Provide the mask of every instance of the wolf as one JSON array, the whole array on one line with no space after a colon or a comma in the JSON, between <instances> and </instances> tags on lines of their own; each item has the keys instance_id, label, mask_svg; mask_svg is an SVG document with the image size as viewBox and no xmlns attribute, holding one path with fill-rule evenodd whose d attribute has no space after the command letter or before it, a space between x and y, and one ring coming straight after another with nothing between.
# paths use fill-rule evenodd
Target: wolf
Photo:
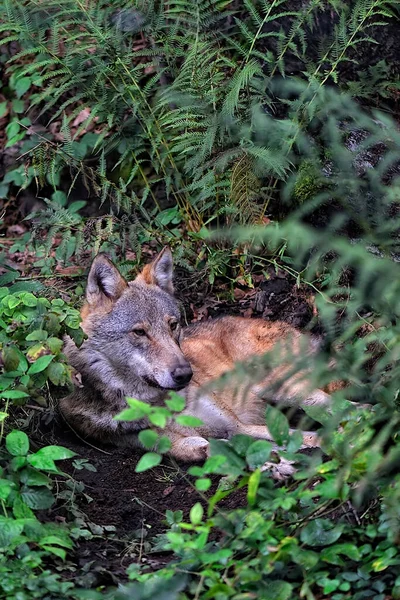
<instances>
[{"instance_id":1,"label":"wolf","mask_svg":"<svg viewBox=\"0 0 400 600\"><path fill-rule=\"evenodd\" d=\"M79 349L68 339L65 350L71 364L81 375L82 385L60 401L61 412L74 429L84 437L119 446L139 446L138 433L149 426L146 419L131 422L117 421L114 417L127 407L126 397L132 397L153 405L162 405L171 389L185 397L186 404L183 414L197 416L204 424L195 428L185 427L174 422L169 423L165 432L171 440L170 454L177 459L192 462L204 460L208 455L210 438L228 439L237 434L246 434L258 439L273 440L264 418L266 401L288 406L314 404L329 407L331 397L322 390L311 390L305 372L294 374L291 367L293 356L311 356L316 350L318 340L284 323L229 316L181 328L178 303L174 296L172 255L169 248L165 248L133 281L128 283L111 261L103 254L98 254L91 266L86 289L86 302L81 310L82 326L87 338ZM221 387L220 381L239 364L269 352L275 356L275 362L263 374L261 381L255 382L254 364L248 371L242 369L239 383L226 376L227 384ZM303 446L316 448L320 443L316 433L303 431Z\"/></svg>"}]
</instances>

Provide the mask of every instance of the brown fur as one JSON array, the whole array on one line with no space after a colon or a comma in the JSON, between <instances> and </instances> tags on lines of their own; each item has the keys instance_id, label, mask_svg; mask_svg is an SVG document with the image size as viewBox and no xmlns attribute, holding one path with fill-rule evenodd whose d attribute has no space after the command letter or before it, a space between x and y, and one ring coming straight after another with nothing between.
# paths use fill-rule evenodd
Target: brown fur
<instances>
[{"instance_id":1,"label":"brown fur","mask_svg":"<svg viewBox=\"0 0 400 600\"><path fill-rule=\"evenodd\" d=\"M137 445L137 433L148 426L146 419L133 422L118 421L113 418L126 407L125 397L133 397L152 404L162 405L170 389L179 390L186 400L185 414L198 416L204 424L194 430L170 422L166 432L172 443L171 454L179 459L191 461L202 460L208 455L208 438L228 438L240 432L257 438L273 440L265 424L264 413L266 401L290 405L329 405L330 398L324 391L310 389L304 372L292 373L290 366L294 356L312 356L318 341L284 323L228 317L191 326L179 332L177 305L172 295L172 261L170 251L166 249L129 285L103 254L96 257L89 274L86 303L82 310L82 327L89 337L79 350L69 339L65 346L71 363L81 374L83 386L61 401L61 409L65 416L83 436L118 445ZM274 365L268 367L257 364L242 369L239 376L230 379L222 386L219 379L243 362L273 350ZM303 432L304 446L319 446L318 437L312 432ZM291 471L290 466L283 465L280 474Z\"/></svg>"}]
</instances>

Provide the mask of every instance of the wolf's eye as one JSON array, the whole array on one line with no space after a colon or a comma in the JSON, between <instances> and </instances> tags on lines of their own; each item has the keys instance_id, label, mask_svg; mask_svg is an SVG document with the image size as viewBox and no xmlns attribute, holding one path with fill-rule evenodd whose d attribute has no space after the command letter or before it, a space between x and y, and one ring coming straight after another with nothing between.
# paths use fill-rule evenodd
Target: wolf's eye
<instances>
[{"instance_id":1,"label":"wolf's eye","mask_svg":"<svg viewBox=\"0 0 400 600\"><path fill-rule=\"evenodd\" d=\"M173 320L170 324L171 331L176 331L178 327L178 322L174 321Z\"/></svg>"},{"instance_id":2,"label":"wolf's eye","mask_svg":"<svg viewBox=\"0 0 400 600\"><path fill-rule=\"evenodd\" d=\"M146 331L142 328L136 328L138 329L134 329L133 332L134 334L140 337L143 337L147 335Z\"/></svg>"}]
</instances>

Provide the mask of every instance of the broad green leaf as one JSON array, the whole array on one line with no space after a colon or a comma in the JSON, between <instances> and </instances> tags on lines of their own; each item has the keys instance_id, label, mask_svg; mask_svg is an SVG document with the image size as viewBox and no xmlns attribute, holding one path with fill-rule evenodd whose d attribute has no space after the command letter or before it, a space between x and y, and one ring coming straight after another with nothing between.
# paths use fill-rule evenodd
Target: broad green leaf
<instances>
[{"instance_id":1,"label":"broad green leaf","mask_svg":"<svg viewBox=\"0 0 400 600\"><path fill-rule=\"evenodd\" d=\"M20 353L15 345L5 346L2 352L2 357L4 365L5 371L9 372L17 370L20 362Z\"/></svg>"},{"instance_id":2,"label":"broad green leaf","mask_svg":"<svg viewBox=\"0 0 400 600\"><path fill-rule=\"evenodd\" d=\"M224 474L237 475L241 475L246 466L245 462L233 449L228 442L222 441L223 440L210 439L209 442L212 455L211 458L217 457L218 455L225 457L225 461L218 467L216 467L214 472Z\"/></svg>"},{"instance_id":3,"label":"broad green leaf","mask_svg":"<svg viewBox=\"0 0 400 600\"><path fill-rule=\"evenodd\" d=\"M14 485L11 481L4 479L0 479L0 500L5 501L8 497L11 491L15 484Z\"/></svg>"},{"instance_id":4,"label":"broad green leaf","mask_svg":"<svg viewBox=\"0 0 400 600\"><path fill-rule=\"evenodd\" d=\"M285 415L279 410L273 406L269 405L266 410L266 423L269 430L274 440L278 445L282 445L286 444L289 440L289 426L288 421Z\"/></svg>"},{"instance_id":5,"label":"broad green leaf","mask_svg":"<svg viewBox=\"0 0 400 600\"><path fill-rule=\"evenodd\" d=\"M48 337L48 332L45 330L41 329L37 329L32 332L25 337L26 341L45 341Z\"/></svg>"},{"instance_id":6,"label":"broad green leaf","mask_svg":"<svg viewBox=\"0 0 400 600\"><path fill-rule=\"evenodd\" d=\"M66 560L66 551L63 549L56 546L45 545L41 545L42 548L48 552L49 552L60 558L64 561Z\"/></svg>"},{"instance_id":7,"label":"broad green leaf","mask_svg":"<svg viewBox=\"0 0 400 600\"><path fill-rule=\"evenodd\" d=\"M53 472L58 472L58 469L53 459L48 456L38 456L37 454L33 454L28 457L28 463L37 469Z\"/></svg>"},{"instance_id":8,"label":"broad green leaf","mask_svg":"<svg viewBox=\"0 0 400 600\"><path fill-rule=\"evenodd\" d=\"M265 440L257 440L250 445L247 451L246 455L246 459L247 463L251 469L255 469L260 467L264 465L267 460L269 459L272 448L272 444Z\"/></svg>"},{"instance_id":9,"label":"broad green leaf","mask_svg":"<svg viewBox=\"0 0 400 600\"><path fill-rule=\"evenodd\" d=\"M191 508L189 516L190 520L193 525L198 525L201 521L203 517L204 511L202 505L198 502Z\"/></svg>"},{"instance_id":10,"label":"broad green leaf","mask_svg":"<svg viewBox=\"0 0 400 600\"><path fill-rule=\"evenodd\" d=\"M77 455L76 453L62 446L56 445L50 445L39 449L36 453L37 456L45 456L51 458L55 461L69 459Z\"/></svg>"},{"instance_id":11,"label":"broad green leaf","mask_svg":"<svg viewBox=\"0 0 400 600\"><path fill-rule=\"evenodd\" d=\"M36 307L38 303L38 299L30 292L25 291L27 292L21 292L19 295L24 305L30 307Z\"/></svg>"},{"instance_id":12,"label":"broad green leaf","mask_svg":"<svg viewBox=\"0 0 400 600\"><path fill-rule=\"evenodd\" d=\"M17 496L14 501L13 506L13 513L16 519L34 519L36 518L32 510L25 504L20 496Z\"/></svg>"},{"instance_id":13,"label":"broad green leaf","mask_svg":"<svg viewBox=\"0 0 400 600\"><path fill-rule=\"evenodd\" d=\"M66 371L64 365L58 362L51 362L47 368L47 375L50 381L55 385L61 385L65 380Z\"/></svg>"},{"instance_id":14,"label":"broad green leaf","mask_svg":"<svg viewBox=\"0 0 400 600\"><path fill-rule=\"evenodd\" d=\"M70 549L74 546L73 545L72 541L68 538L55 535L48 535L40 539L40 545L44 544L57 545Z\"/></svg>"},{"instance_id":15,"label":"broad green leaf","mask_svg":"<svg viewBox=\"0 0 400 600\"><path fill-rule=\"evenodd\" d=\"M157 442L158 438L159 437L157 433L152 430L148 429L147 430L143 430L139 433L138 437L141 444L147 449L149 449L154 448Z\"/></svg>"},{"instance_id":16,"label":"broad green leaf","mask_svg":"<svg viewBox=\"0 0 400 600\"><path fill-rule=\"evenodd\" d=\"M170 439L166 436L161 436L158 441L157 444L157 452L161 454L164 454L170 450L172 446Z\"/></svg>"},{"instance_id":17,"label":"broad green leaf","mask_svg":"<svg viewBox=\"0 0 400 600\"><path fill-rule=\"evenodd\" d=\"M23 502L30 508L34 510L44 510L50 508L54 503L55 499L53 495L49 489L45 488L38 488L34 489L28 488L24 488L21 492L21 497Z\"/></svg>"},{"instance_id":18,"label":"broad green leaf","mask_svg":"<svg viewBox=\"0 0 400 600\"><path fill-rule=\"evenodd\" d=\"M182 411L185 407L186 402L184 398L175 393L170 393L170 398L168 398L165 402L166 405L171 411L178 412Z\"/></svg>"},{"instance_id":19,"label":"broad green leaf","mask_svg":"<svg viewBox=\"0 0 400 600\"><path fill-rule=\"evenodd\" d=\"M16 540L23 530L23 524L18 520L13 519L0 516L0 548L4 548L6 549L12 544L16 542Z\"/></svg>"},{"instance_id":20,"label":"broad green leaf","mask_svg":"<svg viewBox=\"0 0 400 600\"><path fill-rule=\"evenodd\" d=\"M150 469L156 466L160 463L162 459L161 455L153 452L150 452L143 455L140 459L136 466L135 471L139 473Z\"/></svg>"},{"instance_id":21,"label":"broad green leaf","mask_svg":"<svg viewBox=\"0 0 400 600\"><path fill-rule=\"evenodd\" d=\"M281 580L270 580L267 585L263 592L263 600L289 600L292 598L292 594L293 588L291 584L285 581Z\"/></svg>"},{"instance_id":22,"label":"broad green leaf","mask_svg":"<svg viewBox=\"0 0 400 600\"><path fill-rule=\"evenodd\" d=\"M6 440L6 445L8 452L14 456L26 456L29 450L29 441L28 437L24 432L15 430L7 435Z\"/></svg>"},{"instance_id":23,"label":"broad green leaf","mask_svg":"<svg viewBox=\"0 0 400 600\"><path fill-rule=\"evenodd\" d=\"M194 416L188 415L180 415L176 417L176 422L181 425L189 427L195 427L202 426L204 422L200 419Z\"/></svg>"},{"instance_id":24,"label":"broad green leaf","mask_svg":"<svg viewBox=\"0 0 400 600\"><path fill-rule=\"evenodd\" d=\"M20 476L21 482L29 486L44 486L51 487L51 480L44 474L34 469L28 467L22 471L21 470ZM30 460L31 456L28 457L28 463L32 464Z\"/></svg>"},{"instance_id":25,"label":"broad green leaf","mask_svg":"<svg viewBox=\"0 0 400 600\"><path fill-rule=\"evenodd\" d=\"M300 538L302 542L310 546L327 546L333 543L339 539L342 533L344 526L343 524L335 524L326 519L316 519L307 523L307 524L301 531Z\"/></svg>"},{"instance_id":26,"label":"broad green leaf","mask_svg":"<svg viewBox=\"0 0 400 600\"><path fill-rule=\"evenodd\" d=\"M7 390L5 391L0 393L0 397L6 399L18 399L25 398L29 397L29 394L23 391L19 390Z\"/></svg>"},{"instance_id":27,"label":"broad green leaf","mask_svg":"<svg viewBox=\"0 0 400 600\"><path fill-rule=\"evenodd\" d=\"M166 428L165 427L167 423L167 416L163 413L158 411L151 414L150 414L148 418L151 423L157 427L164 428Z\"/></svg>"},{"instance_id":28,"label":"broad green leaf","mask_svg":"<svg viewBox=\"0 0 400 600\"><path fill-rule=\"evenodd\" d=\"M120 414L115 417L116 420L137 420L142 418L148 415L152 412L152 407L146 403L133 398L126 398L129 409L123 410Z\"/></svg>"},{"instance_id":29,"label":"broad green leaf","mask_svg":"<svg viewBox=\"0 0 400 600\"><path fill-rule=\"evenodd\" d=\"M59 354L61 350L63 345L63 341L58 338L54 337L51 337L46 340L46 343L51 353L55 355Z\"/></svg>"},{"instance_id":30,"label":"broad green leaf","mask_svg":"<svg viewBox=\"0 0 400 600\"><path fill-rule=\"evenodd\" d=\"M16 82L15 87L15 91L18 98L19 99L28 91L32 84L32 81L30 77L25 76L23 77L19 77Z\"/></svg>"},{"instance_id":31,"label":"broad green leaf","mask_svg":"<svg viewBox=\"0 0 400 600\"><path fill-rule=\"evenodd\" d=\"M202 479L197 479L195 482L195 486L198 491L206 491L210 488L212 484L211 479L207 478L200 478Z\"/></svg>"},{"instance_id":32,"label":"broad green leaf","mask_svg":"<svg viewBox=\"0 0 400 600\"><path fill-rule=\"evenodd\" d=\"M54 355L45 355L40 357L32 364L28 370L28 375L31 375L39 373L45 370L50 363L54 358Z\"/></svg>"}]
</instances>

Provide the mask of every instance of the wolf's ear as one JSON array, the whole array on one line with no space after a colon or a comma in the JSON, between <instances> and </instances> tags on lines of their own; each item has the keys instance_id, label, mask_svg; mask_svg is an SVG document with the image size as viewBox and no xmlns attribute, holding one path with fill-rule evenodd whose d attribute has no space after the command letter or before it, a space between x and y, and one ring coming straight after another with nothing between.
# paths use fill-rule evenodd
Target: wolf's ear
<instances>
[{"instance_id":1,"label":"wolf's ear","mask_svg":"<svg viewBox=\"0 0 400 600\"><path fill-rule=\"evenodd\" d=\"M148 284L156 285L172 295L174 293L173 284L173 261L171 252L169 248L165 247L154 261L144 267L143 271L140 273L139 278L143 279Z\"/></svg>"},{"instance_id":2,"label":"wolf's ear","mask_svg":"<svg viewBox=\"0 0 400 600\"><path fill-rule=\"evenodd\" d=\"M110 260L103 254L98 254L95 258L93 262L89 273L86 291L86 297L89 304L94 307L105 306L111 302L115 302L122 294L128 284Z\"/></svg>"}]
</instances>

